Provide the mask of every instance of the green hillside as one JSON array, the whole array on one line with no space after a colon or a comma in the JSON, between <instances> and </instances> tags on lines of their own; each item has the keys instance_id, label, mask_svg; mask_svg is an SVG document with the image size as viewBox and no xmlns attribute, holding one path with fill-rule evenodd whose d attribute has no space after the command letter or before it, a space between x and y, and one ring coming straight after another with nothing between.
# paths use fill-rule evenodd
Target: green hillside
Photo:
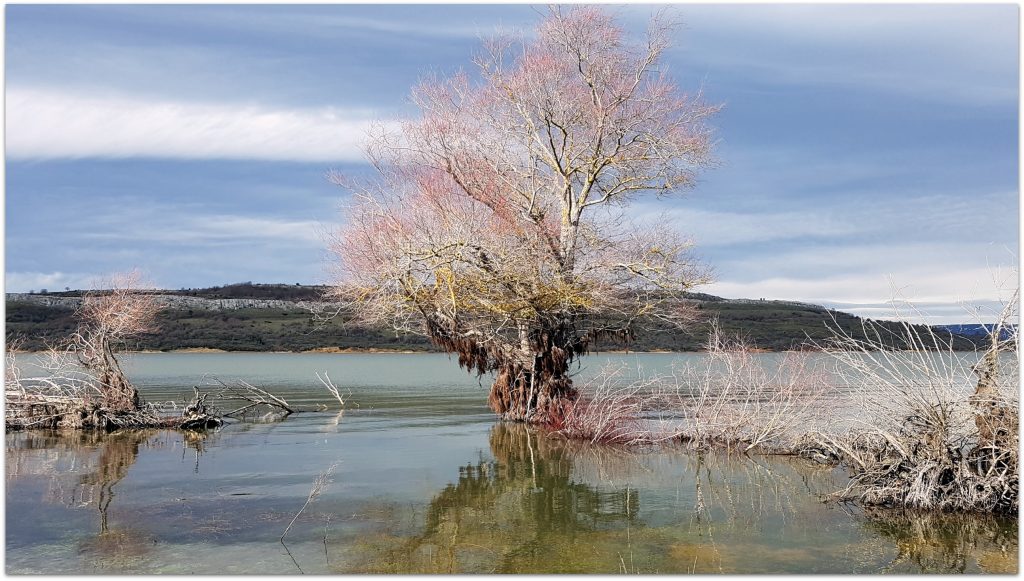
<instances>
[{"instance_id":1,"label":"green hillside","mask_svg":"<svg viewBox=\"0 0 1024 581\"><path fill-rule=\"evenodd\" d=\"M221 287L158 292L162 294L213 300L287 301L285 305L272 308L245 308L214 310L192 306L179 306L165 309L160 315L160 332L140 339L132 348L140 350L161 350L207 348L234 351L302 351L316 349L378 349L431 351L435 349L425 338L412 335L398 335L390 329L366 328L345 324L343 316L326 321L316 321L298 301L316 300L323 288L310 286L243 283ZM779 301L738 301L694 293L702 320L686 333L675 330L656 330L640 334L630 345L608 340L593 346L595 350L631 349L638 351L698 351L706 340L710 320L717 318L720 328L729 336L741 336L757 347L769 350L796 349L810 341L823 341L831 335L828 326L838 326L858 336L862 321L855 316L813 305ZM65 299L82 296L79 291L31 295L27 301L6 299L6 334L8 341L18 339L21 349L38 350L72 332L76 326L73 307L39 304L49 299ZM957 348L974 348L969 338L957 337Z\"/></svg>"}]
</instances>

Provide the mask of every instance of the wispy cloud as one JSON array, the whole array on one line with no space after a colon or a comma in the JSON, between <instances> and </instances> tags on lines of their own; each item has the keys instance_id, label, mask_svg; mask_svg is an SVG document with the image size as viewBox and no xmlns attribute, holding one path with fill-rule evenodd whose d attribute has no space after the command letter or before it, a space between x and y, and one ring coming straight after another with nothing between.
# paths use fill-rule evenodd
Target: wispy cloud
<instances>
[{"instance_id":1,"label":"wispy cloud","mask_svg":"<svg viewBox=\"0 0 1024 581\"><path fill-rule=\"evenodd\" d=\"M936 102L981 105L1016 105L1017 79L1007 76L1017 69L1017 50L1006 50L1016 45L1018 8L1012 5L851 5L765 4L734 6L696 5L678 9L688 27L684 49L710 70L725 69L777 85L847 87L859 92L866 89Z\"/></svg>"},{"instance_id":2,"label":"wispy cloud","mask_svg":"<svg viewBox=\"0 0 1024 581\"><path fill-rule=\"evenodd\" d=\"M708 247L809 238L831 238L844 236L860 231L858 226L820 212L795 212L751 213L718 211L687 208L675 208L662 213L679 231L692 238L699 247ZM641 220L651 220L658 214L652 211L642 212L638 214Z\"/></svg>"},{"instance_id":3,"label":"wispy cloud","mask_svg":"<svg viewBox=\"0 0 1024 581\"><path fill-rule=\"evenodd\" d=\"M888 320L902 320L933 325L975 323L990 323L998 319L1005 306L1005 302L995 299L967 299L961 302L952 303L932 302L916 302L892 301L886 304L877 304L863 305L852 303L824 302L825 306L866 318Z\"/></svg>"},{"instance_id":4,"label":"wispy cloud","mask_svg":"<svg viewBox=\"0 0 1024 581\"><path fill-rule=\"evenodd\" d=\"M999 295L999 289L992 284L991 274L986 268L945 270L945 272L906 272L888 273L877 271L814 277L810 272L806 278L779 276L746 281L724 280L709 285L702 290L730 298L762 298L784 300L798 300L819 303L877 304L887 298L898 298L916 303L955 303L975 299L991 300Z\"/></svg>"},{"instance_id":5,"label":"wispy cloud","mask_svg":"<svg viewBox=\"0 0 1024 581\"><path fill-rule=\"evenodd\" d=\"M289 220L266 217L231 215L208 215L184 216L170 209L163 213L165 217L161 218L155 206L145 211L145 218L125 220L123 215L109 221L105 227L91 230L83 235L88 239L109 241L124 240L199 245L209 245L223 243L236 245L253 243L272 244L290 243L309 246L313 250L321 243L321 222L309 220Z\"/></svg>"},{"instance_id":6,"label":"wispy cloud","mask_svg":"<svg viewBox=\"0 0 1024 581\"><path fill-rule=\"evenodd\" d=\"M206 158L336 162L363 161L361 145L374 121L371 111L327 108L319 109L272 109L256 105L206 104L165 101L150 101L121 96L110 97L67 93L44 89L8 88L6 96L7 154L9 159L42 159L100 157L122 158L147 157L197 159Z\"/></svg>"},{"instance_id":7,"label":"wispy cloud","mask_svg":"<svg viewBox=\"0 0 1024 581\"><path fill-rule=\"evenodd\" d=\"M427 23L416 19L402 19L341 13L323 10L321 6L312 10L290 8L286 11L279 11L272 7L263 7L240 15L236 9L211 9L201 14L202 20L208 23L211 18L226 26L244 28L259 31L273 30L277 32L311 34L330 37L347 32L371 32L377 34L411 36L450 40L455 39L467 39L474 40L494 31L498 27L492 22L485 24L474 22L458 12L439 18L437 13L425 13L421 15L431 21ZM403 10L411 8L406 5Z\"/></svg>"}]
</instances>

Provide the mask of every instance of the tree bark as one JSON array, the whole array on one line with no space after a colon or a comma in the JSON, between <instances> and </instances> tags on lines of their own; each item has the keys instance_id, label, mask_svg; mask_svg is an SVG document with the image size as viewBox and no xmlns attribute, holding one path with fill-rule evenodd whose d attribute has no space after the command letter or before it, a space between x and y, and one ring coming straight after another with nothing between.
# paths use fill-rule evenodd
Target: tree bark
<instances>
[{"instance_id":1,"label":"tree bark","mask_svg":"<svg viewBox=\"0 0 1024 581\"><path fill-rule=\"evenodd\" d=\"M491 388L488 400L492 409L505 420L526 422L538 424L556 421L560 417L565 405L575 400L578 394L568 373L570 362L583 351L583 347L576 339L569 326L563 323L552 330L545 330L529 333L529 351L522 360L505 361L498 366L496 379Z\"/></svg>"}]
</instances>

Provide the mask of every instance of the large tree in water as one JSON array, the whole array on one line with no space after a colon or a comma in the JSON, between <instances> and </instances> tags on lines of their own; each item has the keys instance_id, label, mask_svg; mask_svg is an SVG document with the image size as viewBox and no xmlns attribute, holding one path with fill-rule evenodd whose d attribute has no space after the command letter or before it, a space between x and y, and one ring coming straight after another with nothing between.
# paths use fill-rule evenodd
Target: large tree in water
<instances>
[{"instance_id":1,"label":"large tree in water","mask_svg":"<svg viewBox=\"0 0 1024 581\"><path fill-rule=\"evenodd\" d=\"M411 94L420 115L374 134L366 150L377 173L370 181L337 180L353 193L346 224L331 243L339 262L332 294L353 304L353 311L364 323L389 323L398 329L423 333L472 372L497 372L488 402L505 419L545 422L556 419L563 405L577 398L569 374L570 364L603 334L629 338L644 321L679 322L688 316L678 294L706 281L706 274L687 254L689 243L656 216L629 216L627 203L642 195L664 195L693 187L698 171L711 163L712 135L705 122L718 108L680 90L658 66L674 27L656 15L641 43L630 42L613 18L597 7L553 8L531 36L496 38L485 43L472 73L424 81Z\"/></svg>"}]
</instances>

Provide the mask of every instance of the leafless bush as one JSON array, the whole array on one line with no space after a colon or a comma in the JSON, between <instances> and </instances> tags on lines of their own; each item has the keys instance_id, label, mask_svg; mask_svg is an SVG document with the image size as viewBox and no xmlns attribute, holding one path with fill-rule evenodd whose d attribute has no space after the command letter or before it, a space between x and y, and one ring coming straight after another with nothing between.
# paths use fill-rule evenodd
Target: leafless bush
<instances>
[{"instance_id":1,"label":"leafless bush","mask_svg":"<svg viewBox=\"0 0 1024 581\"><path fill-rule=\"evenodd\" d=\"M622 375L627 367L623 366L605 368L596 378L580 388L580 397L574 401L562 403L559 413L554 415L549 426L556 435L569 439L589 441L595 443L632 445L654 442L659 438L643 420L645 406L649 406L657 400L652 397L657 380L642 380L622 385Z\"/></svg>"},{"instance_id":2,"label":"leafless bush","mask_svg":"<svg viewBox=\"0 0 1024 581\"><path fill-rule=\"evenodd\" d=\"M161 307L153 295L140 290L143 285L139 271L134 271L115 275L104 284L109 290L91 292L85 295L76 314L81 324L71 339L71 344L81 365L95 376L103 407L112 412L124 412L138 410L141 404L138 393L122 370L114 351L124 348L127 341L156 329L156 316Z\"/></svg>"},{"instance_id":3,"label":"leafless bush","mask_svg":"<svg viewBox=\"0 0 1024 581\"><path fill-rule=\"evenodd\" d=\"M105 285L110 290L94 291L85 296L76 314L79 320L79 327L71 337L47 350L35 363L44 371L43 377L23 379L13 360L8 359L7 380L18 388L5 390L6 415L5 422L7 429L43 427L108 428L157 425L160 421L155 409L143 404L135 388L125 375L115 354L130 339L153 330L159 306L153 296L140 290L141 278L137 271L112 277Z\"/></svg>"},{"instance_id":4,"label":"leafless bush","mask_svg":"<svg viewBox=\"0 0 1024 581\"><path fill-rule=\"evenodd\" d=\"M815 367L808 353L790 352L771 360L756 356L757 350L741 340L727 340L715 326L709 338L707 353L699 363L675 367L670 374L625 382L623 378L625 367L605 368L595 380L582 387L580 400L565 405L559 422L552 423L555 433L563 437L607 443L634 444L681 440L696 449L721 447L743 451L792 452L803 433L822 419L819 403L829 384L823 372Z\"/></svg>"},{"instance_id":5,"label":"leafless bush","mask_svg":"<svg viewBox=\"0 0 1024 581\"><path fill-rule=\"evenodd\" d=\"M785 352L772 359L758 356L755 348L741 339L728 339L713 325L705 359L700 365L689 365L673 373L673 383L662 392L668 408L681 416L676 432L680 439L695 448L723 447L747 452L755 450L780 453L790 453L804 432L824 419L821 403L831 382L807 352Z\"/></svg>"},{"instance_id":6,"label":"leafless bush","mask_svg":"<svg viewBox=\"0 0 1024 581\"><path fill-rule=\"evenodd\" d=\"M967 510L1016 513L1018 506L1018 413L1019 407L1016 326L1009 323L1016 319L1018 294L1014 292L992 329L987 349L974 355L954 352L950 337L903 322L893 332L871 322L864 322L865 339L856 339L838 330L828 349L835 361L835 373L852 388L854 406L848 429L839 433L815 433L809 439L805 452L847 464L853 476L850 485L837 496L869 505L948 510ZM885 333L900 333L897 343L907 347L899 350Z\"/></svg>"},{"instance_id":7,"label":"leafless bush","mask_svg":"<svg viewBox=\"0 0 1024 581\"><path fill-rule=\"evenodd\" d=\"M60 346L51 347L45 352L37 355L28 365L43 372L34 377L23 377L21 367L14 372L18 374L18 388L5 390L5 425L7 430L39 428L94 428L115 429L121 427L133 427L154 426L160 423L159 414L155 407L141 402L135 409L113 410L107 407L104 386L93 372L81 365L75 347L68 342Z\"/></svg>"},{"instance_id":8,"label":"leafless bush","mask_svg":"<svg viewBox=\"0 0 1024 581\"><path fill-rule=\"evenodd\" d=\"M24 396L26 392L22 380L22 373L15 355L21 345L20 340L14 339L7 342L5 346L5 366L4 371L5 377L4 382L5 394L16 396Z\"/></svg>"}]
</instances>

